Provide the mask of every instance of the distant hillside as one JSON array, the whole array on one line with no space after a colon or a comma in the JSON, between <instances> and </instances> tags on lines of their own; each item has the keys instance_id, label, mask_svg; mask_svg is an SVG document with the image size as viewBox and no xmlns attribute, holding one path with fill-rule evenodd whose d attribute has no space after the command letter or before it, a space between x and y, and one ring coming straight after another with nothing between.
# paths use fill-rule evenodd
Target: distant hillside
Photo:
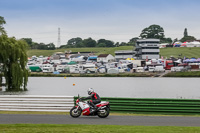
<instances>
[{"instance_id":1,"label":"distant hillside","mask_svg":"<svg viewBox=\"0 0 200 133\"><path fill-rule=\"evenodd\" d=\"M164 58L168 57L169 58L171 56L175 57L179 57L184 58L184 56L189 58L193 57L198 58L200 58L200 47L177 47L173 48L161 48L160 51L160 55L164 57Z\"/></svg>"},{"instance_id":2,"label":"distant hillside","mask_svg":"<svg viewBox=\"0 0 200 133\"><path fill-rule=\"evenodd\" d=\"M99 47L95 48L97 47L89 48L72 48L64 49L48 50L30 50L28 51L28 55L29 57L34 55L38 56L43 55L43 56L47 56L51 55L56 52L63 52L67 50L69 51L70 50L73 52L95 52L97 55L102 54L110 54L114 55L114 52L117 50L132 50L133 48L133 46L121 46L119 47L111 47L107 48L103 47Z\"/></svg>"},{"instance_id":3,"label":"distant hillside","mask_svg":"<svg viewBox=\"0 0 200 133\"><path fill-rule=\"evenodd\" d=\"M97 55L102 54L110 54L114 55L114 52L117 50L131 50L134 48L131 46L121 46L119 47L101 48L71 48L65 49L47 50L29 50L28 52L28 56L30 57L34 55L38 56L43 55L43 56L47 56L51 55L56 52L63 52L67 50L69 51L70 50L73 52L90 52L92 51L96 53ZM188 48L180 47L182 48L175 47L177 48L161 48L160 51L160 55L164 57L165 59L166 57L169 58L171 56L176 57L180 57L184 58L184 56L189 58L193 57L198 58L200 58L200 47Z\"/></svg>"}]
</instances>

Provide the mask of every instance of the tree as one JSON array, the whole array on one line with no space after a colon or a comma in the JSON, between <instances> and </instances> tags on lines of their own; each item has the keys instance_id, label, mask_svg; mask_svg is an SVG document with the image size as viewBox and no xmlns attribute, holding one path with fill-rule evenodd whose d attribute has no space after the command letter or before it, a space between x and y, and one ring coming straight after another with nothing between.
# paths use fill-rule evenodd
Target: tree
<instances>
[{"instance_id":1,"label":"tree","mask_svg":"<svg viewBox=\"0 0 200 133\"><path fill-rule=\"evenodd\" d=\"M184 37L187 37L188 35L187 28L185 28L184 31Z\"/></svg>"},{"instance_id":2,"label":"tree","mask_svg":"<svg viewBox=\"0 0 200 133\"><path fill-rule=\"evenodd\" d=\"M8 38L7 35L1 35L0 38L0 50L1 48L0 56L0 60L1 60L3 65L3 69L2 71L5 77L6 81L6 86L8 91L20 91L22 86L24 91L26 88L28 80L28 70L26 69L27 59L27 47L28 47L27 43L23 40L17 40L14 38Z\"/></svg>"},{"instance_id":3,"label":"tree","mask_svg":"<svg viewBox=\"0 0 200 133\"><path fill-rule=\"evenodd\" d=\"M106 44L104 43L98 43L97 46L100 47L106 47Z\"/></svg>"},{"instance_id":4,"label":"tree","mask_svg":"<svg viewBox=\"0 0 200 133\"><path fill-rule=\"evenodd\" d=\"M128 43L128 45L135 46L137 39L140 39L137 37L135 37L131 39L130 40Z\"/></svg>"},{"instance_id":5,"label":"tree","mask_svg":"<svg viewBox=\"0 0 200 133\"><path fill-rule=\"evenodd\" d=\"M82 43L83 40L79 37L75 37L77 38L73 38L69 40L68 39L67 45L78 47L82 47L83 46Z\"/></svg>"},{"instance_id":6,"label":"tree","mask_svg":"<svg viewBox=\"0 0 200 133\"><path fill-rule=\"evenodd\" d=\"M49 50L55 50L56 49L54 44L52 43L51 43L47 44L48 51Z\"/></svg>"},{"instance_id":7,"label":"tree","mask_svg":"<svg viewBox=\"0 0 200 133\"><path fill-rule=\"evenodd\" d=\"M26 40L26 42L29 46L31 49L33 44L32 38L22 38L25 42Z\"/></svg>"},{"instance_id":8,"label":"tree","mask_svg":"<svg viewBox=\"0 0 200 133\"><path fill-rule=\"evenodd\" d=\"M100 39L97 41L99 46L99 44L105 44L107 48L108 47L114 47L114 42L113 42L109 40L104 39Z\"/></svg>"},{"instance_id":9,"label":"tree","mask_svg":"<svg viewBox=\"0 0 200 133\"><path fill-rule=\"evenodd\" d=\"M191 41L193 41L197 39L193 36L187 36L183 37L180 41L182 42Z\"/></svg>"},{"instance_id":10,"label":"tree","mask_svg":"<svg viewBox=\"0 0 200 133\"><path fill-rule=\"evenodd\" d=\"M153 24L155 25L150 25L150 26L142 30L142 33L140 35L141 38L146 38L144 39L149 38L154 38L162 40L164 37L164 30L161 26L157 25Z\"/></svg>"},{"instance_id":11,"label":"tree","mask_svg":"<svg viewBox=\"0 0 200 133\"><path fill-rule=\"evenodd\" d=\"M118 45L121 46L126 46L128 44L126 42L122 42Z\"/></svg>"},{"instance_id":12,"label":"tree","mask_svg":"<svg viewBox=\"0 0 200 133\"><path fill-rule=\"evenodd\" d=\"M197 39L193 36L189 36L187 30L187 28L185 28L184 31L184 35L182 39L179 40L182 42L189 41L193 41Z\"/></svg>"},{"instance_id":13,"label":"tree","mask_svg":"<svg viewBox=\"0 0 200 133\"><path fill-rule=\"evenodd\" d=\"M120 43L119 45L119 42L116 42L115 45L115 47L119 47Z\"/></svg>"},{"instance_id":14,"label":"tree","mask_svg":"<svg viewBox=\"0 0 200 133\"><path fill-rule=\"evenodd\" d=\"M83 45L86 47L96 47L96 41L91 38L87 38L89 39L84 39L83 41Z\"/></svg>"},{"instance_id":15,"label":"tree","mask_svg":"<svg viewBox=\"0 0 200 133\"><path fill-rule=\"evenodd\" d=\"M5 22L4 17L0 16L0 36L2 34L6 34L5 30L4 29L3 24L6 24L6 20Z\"/></svg>"}]
</instances>

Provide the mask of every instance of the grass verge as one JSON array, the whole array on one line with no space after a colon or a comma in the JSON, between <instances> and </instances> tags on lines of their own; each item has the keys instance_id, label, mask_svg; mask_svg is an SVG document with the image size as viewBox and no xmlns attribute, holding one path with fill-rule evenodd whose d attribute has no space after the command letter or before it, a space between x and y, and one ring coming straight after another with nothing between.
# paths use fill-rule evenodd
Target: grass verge
<instances>
[{"instance_id":1,"label":"grass verge","mask_svg":"<svg viewBox=\"0 0 200 133\"><path fill-rule=\"evenodd\" d=\"M165 126L132 126L112 125L77 125L51 124L7 124L4 124L0 125L0 131L3 133L44 133L49 132L54 133L54 132L58 133L63 132L68 133L89 133L87 132L94 133L92 132L99 133L134 133L147 133L145 132L152 133L195 133L200 132L200 127L185 127Z\"/></svg>"},{"instance_id":2,"label":"grass verge","mask_svg":"<svg viewBox=\"0 0 200 133\"><path fill-rule=\"evenodd\" d=\"M200 71L188 71L186 72L172 72L165 75L163 76L166 77L200 77Z\"/></svg>"}]
</instances>

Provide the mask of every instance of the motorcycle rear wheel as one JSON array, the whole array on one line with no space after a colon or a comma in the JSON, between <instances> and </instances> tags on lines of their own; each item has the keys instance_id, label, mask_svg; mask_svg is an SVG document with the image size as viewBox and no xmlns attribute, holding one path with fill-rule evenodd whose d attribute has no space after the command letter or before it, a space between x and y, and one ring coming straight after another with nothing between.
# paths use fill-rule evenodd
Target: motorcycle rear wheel
<instances>
[{"instance_id":1,"label":"motorcycle rear wheel","mask_svg":"<svg viewBox=\"0 0 200 133\"><path fill-rule=\"evenodd\" d=\"M70 111L70 115L71 117L76 118L80 116L82 112L83 111L79 108L78 110L77 107L73 107ZM76 110L77 108L77 112Z\"/></svg>"},{"instance_id":2,"label":"motorcycle rear wheel","mask_svg":"<svg viewBox=\"0 0 200 133\"><path fill-rule=\"evenodd\" d=\"M109 115L110 111L108 107L107 107L103 109L102 109L97 112L98 117L103 118L105 118Z\"/></svg>"}]
</instances>

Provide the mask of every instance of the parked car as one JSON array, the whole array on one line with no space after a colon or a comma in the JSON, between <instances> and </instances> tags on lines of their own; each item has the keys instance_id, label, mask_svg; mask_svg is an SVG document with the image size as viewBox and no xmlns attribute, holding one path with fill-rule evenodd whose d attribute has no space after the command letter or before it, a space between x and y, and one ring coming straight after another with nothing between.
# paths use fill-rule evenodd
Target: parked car
<instances>
[{"instance_id":1,"label":"parked car","mask_svg":"<svg viewBox=\"0 0 200 133\"><path fill-rule=\"evenodd\" d=\"M144 72L144 67L137 67L136 72Z\"/></svg>"},{"instance_id":2,"label":"parked car","mask_svg":"<svg viewBox=\"0 0 200 133\"><path fill-rule=\"evenodd\" d=\"M149 66L148 69L149 72L154 72L155 71L155 67Z\"/></svg>"}]
</instances>

